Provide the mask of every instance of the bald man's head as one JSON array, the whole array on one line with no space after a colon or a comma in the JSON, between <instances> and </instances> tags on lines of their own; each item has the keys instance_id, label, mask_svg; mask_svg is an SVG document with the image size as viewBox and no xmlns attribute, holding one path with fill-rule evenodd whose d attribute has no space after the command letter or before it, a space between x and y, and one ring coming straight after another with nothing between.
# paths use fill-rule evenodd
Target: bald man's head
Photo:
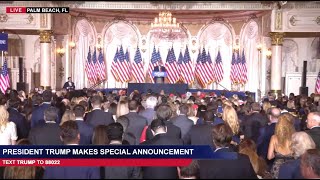
<instances>
[{"instance_id":1,"label":"bald man's head","mask_svg":"<svg viewBox=\"0 0 320 180\"><path fill-rule=\"evenodd\" d=\"M277 122L279 117L281 114L281 110L278 108L272 107L274 108L270 108L269 114L269 118L270 122Z\"/></svg>"}]
</instances>

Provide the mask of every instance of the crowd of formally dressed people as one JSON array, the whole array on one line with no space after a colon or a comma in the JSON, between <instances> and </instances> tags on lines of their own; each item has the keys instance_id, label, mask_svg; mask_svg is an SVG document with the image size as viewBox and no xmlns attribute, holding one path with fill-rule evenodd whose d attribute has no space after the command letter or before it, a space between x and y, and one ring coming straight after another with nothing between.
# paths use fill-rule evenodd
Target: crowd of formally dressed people
<instances>
[{"instance_id":1,"label":"crowd of formally dressed people","mask_svg":"<svg viewBox=\"0 0 320 180\"><path fill-rule=\"evenodd\" d=\"M308 96L291 94L286 96L276 98L270 94L260 102L256 102L250 95L239 97L235 95L227 98L222 94L207 93L166 94L162 91L158 93L133 91L128 97L125 93L104 93L93 90L84 89L75 91L62 90L54 93L49 90L34 92L27 95L22 91L11 90L4 94L0 94L0 145L109 145L209 145L214 152L222 152L236 154L236 158L193 160L189 166L179 167L74 167L0 167L0 177L7 179L19 179L23 178L32 179L112 179L116 178L171 179L222 178L277 179L320 178L320 95L312 94Z\"/></svg>"}]
</instances>

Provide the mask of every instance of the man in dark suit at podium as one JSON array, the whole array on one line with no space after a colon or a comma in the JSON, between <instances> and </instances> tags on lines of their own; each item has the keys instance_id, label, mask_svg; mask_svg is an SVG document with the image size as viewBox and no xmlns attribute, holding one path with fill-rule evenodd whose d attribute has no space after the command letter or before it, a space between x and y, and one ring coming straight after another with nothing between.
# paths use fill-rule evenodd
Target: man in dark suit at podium
<instances>
[{"instance_id":1,"label":"man in dark suit at podium","mask_svg":"<svg viewBox=\"0 0 320 180\"><path fill-rule=\"evenodd\" d=\"M154 73L161 72L166 72L166 68L163 66L159 64L159 65L154 67L154 72L153 70ZM164 83L164 79L166 79L164 77L160 77L154 76L154 82L157 83Z\"/></svg>"},{"instance_id":2,"label":"man in dark suit at podium","mask_svg":"<svg viewBox=\"0 0 320 180\"><path fill-rule=\"evenodd\" d=\"M73 83L71 77L68 77L68 81L66 82L65 83L63 87L65 89L69 91L74 90L75 90L75 86L74 81Z\"/></svg>"}]
</instances>

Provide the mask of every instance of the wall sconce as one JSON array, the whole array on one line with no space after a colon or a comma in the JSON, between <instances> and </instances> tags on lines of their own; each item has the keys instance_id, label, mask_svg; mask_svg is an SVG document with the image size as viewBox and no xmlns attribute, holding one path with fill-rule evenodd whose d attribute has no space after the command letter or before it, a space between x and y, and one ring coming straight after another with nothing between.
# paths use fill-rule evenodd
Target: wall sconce
<instances>
[{"instance_id":1,"label":"wall sconce","mask_svg":"<svg viewBox=\"0 0 320 180\"><path fill-rule=\"evenodd\" d=\"M76 45L75 42L71 41L70 43L69 41L69 47L72 49L74 49Z\"/></svg>"},{"instance_id":2,"label":"wall sconce","mask_svg":"<svg viewBox=\"0 0 320 180\"><path fill-rule=\"evenodd\" d=\"M257 49L260 53L262 49L262 44L258 44L257 47Z\"/></svg>"},{"instance_id":3,"label":"wall sconce","mask_svg":"<svg viewBox=\"0 0 320 180\"><path fill-rule=\"evenodd\" d=\"M101 51L102 50L101 39L99 36L98 40L98 44L96 44L96 47L98 51Z\"/></svg>"},{"instance_id":4,"label":"wall sconce","mask_svg":"<svg viewBox=\"0 0 320 180\"><path fill-rule=\"evenodd\" d=\"M270 48L266 51L266 57L269 59L271 59L272 55L272 52Z\"/></svg>"},{"instance_id":5,"label":"wall sconce","mask_svg":"<svg viewBox=\"0 0 320 180\"><path fill-rule=\"evenodd\" d=\"M239 51L240 47L237 43L233 48L234 51Z\"/></svg>"},{"instance_id":6,"label":"wall sconce","mask_svg":"<svg viewBox=\"0 0 320 180\"><path fill-rule=\"evenodd\" d=\"M58 54L59 54L61 58L63 57L65 53L65 49L62 47L58 48L56 49L58 50L56 50Z\"/></svg>"}]
</instances>

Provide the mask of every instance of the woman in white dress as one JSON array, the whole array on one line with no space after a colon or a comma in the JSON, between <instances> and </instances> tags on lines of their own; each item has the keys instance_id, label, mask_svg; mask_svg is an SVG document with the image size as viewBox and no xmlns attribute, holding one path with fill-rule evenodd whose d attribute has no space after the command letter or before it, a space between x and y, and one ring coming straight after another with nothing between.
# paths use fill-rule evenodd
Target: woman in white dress
<instances>
[{"instance_id":1,"label":"woman in white dress","mask_svg":"<svg viewBox=\"0 0 320 180\"><path fill-rule=\"evenodd\" d=\"M14 122L9 122L9 114L6 108L6 107L1 105L0 108L0 145L15 145L18 137L17 138L17 133L16 126Z\"/></svg>"}]
</instances>

